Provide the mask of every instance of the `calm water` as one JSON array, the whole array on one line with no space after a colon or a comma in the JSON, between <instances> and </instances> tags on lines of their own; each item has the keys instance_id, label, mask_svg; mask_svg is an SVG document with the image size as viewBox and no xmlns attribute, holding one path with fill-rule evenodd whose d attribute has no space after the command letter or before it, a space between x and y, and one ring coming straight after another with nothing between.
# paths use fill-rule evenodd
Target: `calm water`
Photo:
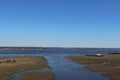
<instances>
[{"instance_id":1,"label":"calm water","mask_svg":"<svg viewBox=\"0 0 120 80\"><path fill-rule=\"evenodd\" d=\"M44 50L36 50L38 51L34 50L14 50L8 51L10 50L2 51L1 49L0 53L0 57L4 57L17 56L46 56L44 57L48 60L49 64L52 68L50 71L52 71L56 76L55 80L111 80L106 77L102 76L101 73L95 72L93 72L89 70L85 69L83 65L77 64L65 58L64 57L64 56L81 55L90 54L103 53L120 52L120 49L69 49L55 50L57 49L53 50L46 50L42 49ZM20 74L19 72L14 74L10 77L11 79L9 80L17 80L18 77L19 79L21 72ZM27 72L29 72L28 70Z\"/></svg>"}]
</instances>

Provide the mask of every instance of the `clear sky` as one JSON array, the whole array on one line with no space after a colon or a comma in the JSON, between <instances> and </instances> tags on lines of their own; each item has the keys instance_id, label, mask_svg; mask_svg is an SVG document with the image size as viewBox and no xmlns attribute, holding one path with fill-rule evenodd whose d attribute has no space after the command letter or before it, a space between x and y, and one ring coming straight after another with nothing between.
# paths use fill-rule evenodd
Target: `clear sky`
<instances>
[{"instance_id":1,"label":"clear sky","mask_svg":"<svg viewBox=\"0 0 120 80\"><path fill-rule=\"evenodd\" d=\"M52 47L119 47L120 49L120 0L0 0L0 46L27 46Z\"/></svg>"}]
</instances>

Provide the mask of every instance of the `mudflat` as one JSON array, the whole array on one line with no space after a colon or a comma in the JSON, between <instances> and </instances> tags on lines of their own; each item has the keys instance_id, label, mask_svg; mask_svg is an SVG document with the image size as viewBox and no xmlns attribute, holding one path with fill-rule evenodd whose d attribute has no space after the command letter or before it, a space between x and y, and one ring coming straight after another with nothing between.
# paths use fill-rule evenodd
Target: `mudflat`
<instances>
[{"instance_id":1,"label":"mudflat","mask_svg":"<svg viewBox=\"0 0 120 80\"><path fill-rule=\"evenodd\" d=\"M18 57L0 58L0 80L8 80L8 79L11 75L17 72L23 72L27 70L40 70L44 68L50 68L47 61L43 56L38 57L38 56L17 56ZM54 74L52 74L51 72L48 71L45 71L44 70L42 72L34 72L34 73L32 73L32 74L35 74L35 75L31 75L31 73L25 73L25 75L27 75L26 77L27 77L27 78L24 77L25 79L22 79L22 80L28 80L27 78L28 78L28 75L30 75L29 77L31 77L32 76L33 78L29 79L29 80L42 80L42 79L36 79L36 77L35 77L36 75L41 75L44 76L44 75L49 77L47 77L48 79L45 79L45 80L52 80L54 78ZM24 74L20 76L24 76ZM42 73L44 73L43 75ZM50 79L49 79L50 78ZM21 79L20 80L21 80Z\"/></svg>"},{"instance_id":2,"label":"mudflat","mask_svg":"<svg viewBox=\"0 0 120 80\"><path fill-rule=\"evenodd\" d=\"M79 64L83 64L87 66L84 66L88 69L92 70L93 71L101 72L105 72L103 75L108 77L112 79L113 80L120 80L120 54L103 54L105 55L101 57L93 56L69 56L65 57Z\"/></svg>"}]
</instances>

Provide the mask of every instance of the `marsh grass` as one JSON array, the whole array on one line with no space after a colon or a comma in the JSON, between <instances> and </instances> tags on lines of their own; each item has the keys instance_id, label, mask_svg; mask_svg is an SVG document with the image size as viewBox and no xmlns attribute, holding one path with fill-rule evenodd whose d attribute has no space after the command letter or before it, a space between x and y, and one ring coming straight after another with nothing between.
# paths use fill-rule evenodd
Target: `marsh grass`
<instances>
[{"instance_id":1,"label":"marsh grass","mask_svg":"<svg viewBox=\"0 0 120 80\"><path fill-rule=\"evenodd\" d=\"M50 68L46 59L42 56L39 57L35 56L24 56L20 57L22 56L18 56L16 57L4 58L0 58L0 62L4 62L5 63L0 63L0 80L8 80L9 77L13 74L19 72L21 72L29 70L40 70L44 68ZM54 75L50 72L44 71L47 73L44 75L48 75L48 76L53 78L53 77ZM5 62L8 60L9 60L9 62ZM33 77L36 75L32 75ZM15 62L10 62L13 61ZM36 72L35 74L37 74ZM52 74L53 76L51 76ZM28 80L27 78L26 80ZM35 80L34 78L33 80ZM40 78L39 80L41 80Z\"/></svg>"},{"instance_id":2,"label":"marsh grass","mask_svg":"<svg viewBox=\"0 0 120 80\"><path fill-rule=\"evenodd\" d=\"M120 55L118 54L111 55L107 54L103 54L105 55L102 57L87 56L69 56L65 57L79 64L83 64L87 66L84 66L88 69L93 70L91 71L104 72L106 73L104 74L103 75L108 77L112 79L113 80L120 80ZM102 63L106 63L107 64L102 64Z\"/></svg>"}]
</instances>

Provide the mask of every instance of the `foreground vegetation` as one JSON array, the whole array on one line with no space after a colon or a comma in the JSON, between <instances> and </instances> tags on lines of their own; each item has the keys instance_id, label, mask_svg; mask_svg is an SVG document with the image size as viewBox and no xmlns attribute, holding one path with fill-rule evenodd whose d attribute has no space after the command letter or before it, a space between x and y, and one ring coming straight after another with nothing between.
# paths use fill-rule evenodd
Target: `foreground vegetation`
<instances>
[{"instance_id":1,"label":"foreground vegetation","mask_svg":"<svg viewBox=\"0 0 120 80\"><path fill-rule=\"evenodd\" d=\"M39 72L35 72L23 73L20 78L20 79L17 80L54 80L54 76L53 73L46 71L37 71Z\"/></svg>"},{"instance_id":2,"label":"foreground vegetation","mask_svg":"<svg viewBox=\"0 0 120 80\"><path fill-rule=\"evenodd\" d=\"M0 80L8 80L9 77L13 74L17 72L23 72L29 70L40 70L42 71L36 72L26 73L22 74L20 79L18 80L44 80L42 79L47 80L53 80L54 76L54 74L50 73L52 72L41 70L41 69L46 68L50 68L48 65L47 60L42 56L38 57L30 56L24 56L20 57L21 56L17 57L5 58L0 58Z\"/></svg>"},{"instance_id":3,"label":"foreground vegetation","mask_svg":"<svg viewBox=\"0 0 120 80\"><path fill-rule=\"evenodd\" d=\"M91 71L104 72L108 72L104 74L103 75L108 77L112 79L113 80L120 80L120 54L105 54L105 55L101 57L93 56L71 56L65 57L77 63L81 64L85 64L87 66L84 66L88 69L93 70Z\"/></svg>"}]
</instances>

